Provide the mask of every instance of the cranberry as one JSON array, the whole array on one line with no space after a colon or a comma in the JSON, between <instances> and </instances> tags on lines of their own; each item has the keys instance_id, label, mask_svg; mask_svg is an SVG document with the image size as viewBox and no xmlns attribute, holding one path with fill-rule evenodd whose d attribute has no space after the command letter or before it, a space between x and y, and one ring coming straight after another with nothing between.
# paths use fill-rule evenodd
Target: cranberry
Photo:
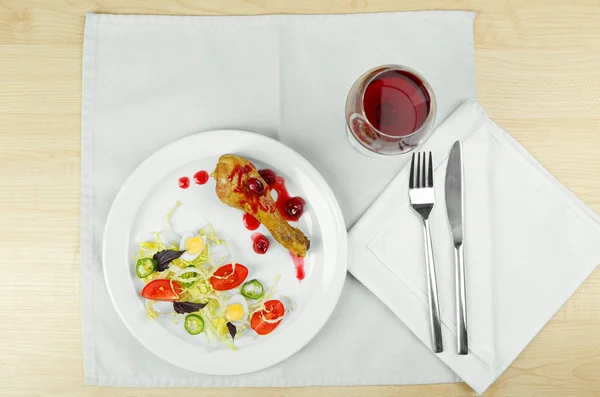
<instances>
[{"instance_id":1,"label":"cranberry","mask_svg":"<svg viewBox=\"0 0 600 397\"><path fill-rule=\"evenodd\" d=\"M267 251L269 247L270 243L268 239L268 238L263 235L259 235L254 239L253 246L254 251L258 254L265 254Z\"/></svg>"},{"instance_id":2,"label":"cranberry","mask_svg":"<svg viewBox=\"0 0 600 397\"><path fill-rule=\"evenodd\" d=\"M298 219L303 213L305 202L302 198L298 197L294 197L289 199L285 205L285 210L288 215L294 219Z\"/></svg>"},{"instance_id":3,"label":"cranberry","mask_svg":"<svg viewBox=\"0 0 600 397\"><path fill-rule=\"evenodd\" d=\"M268 186L270 186L275 182L276 174L274 171L268 169L264 169L259 171L260 176L264 179Z\"/></svg>"},{"instance_id":4,"label":"cranberry","mask_svg":"<svg viewBox=\"0 0 600 397\"><path fill-rule=\"evenodd\" d=\"M250 178L247 183L248 188L251 193L257 196L260 196L264 194L265 188L263 184L259 179L255 178Z\"/></svg>"}]
</instances>

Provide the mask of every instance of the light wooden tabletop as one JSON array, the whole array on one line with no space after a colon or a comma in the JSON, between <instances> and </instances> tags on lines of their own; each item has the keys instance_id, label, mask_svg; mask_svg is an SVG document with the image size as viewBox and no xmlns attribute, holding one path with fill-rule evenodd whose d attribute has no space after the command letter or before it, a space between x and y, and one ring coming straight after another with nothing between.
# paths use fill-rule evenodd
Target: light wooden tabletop
<instances>
[{"instance_id":1,"label":"light wooden tabletop","mask_svg":"<svg viewBox=\"0 0 600 397\"><path fill-rule=\"evenodd\" d=\"M392 396L467 396L475 393L464 384L340 388L159 390L84 387L80 317L79 232L81 70L84 12L206 15L227 14L372 12L429 9L465 9L479 11L475 23L476 73L479 99L490 115L534 155L552 173L595 211L600 213L600 2L596 0L494 0L197 0L53 0L0 0L0 260L3 284L0 290L0 396L161 396L168 393L179 396L277 396ZM600 271L595 271L486 394L490 396L598 396L600 392Z\"/></svg>"}]
</instances>

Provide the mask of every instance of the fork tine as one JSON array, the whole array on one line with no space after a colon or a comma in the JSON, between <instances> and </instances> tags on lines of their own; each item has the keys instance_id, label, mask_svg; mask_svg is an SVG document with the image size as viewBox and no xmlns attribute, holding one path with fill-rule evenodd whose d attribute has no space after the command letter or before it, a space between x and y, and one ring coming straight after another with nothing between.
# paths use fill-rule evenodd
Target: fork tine
<instances>
[{"instance_id":1,"label":"fork tine","mask_svg":"<svg viewBox=\"0 0 600 397\"><path fill-rule=\"evenodd\" d=\"M426 178L427 174L426 171L427 159L426 152L423 152L422 174L422 178L421 187L423 188L427 187Z\"/></svg>"},{"instance_id":2,"label":"fork tine","mask_svg":"<svg viewBox=\"0 0 600 397\"><path fill-rule=\"evenodd\" d=\"M428 187L433 187L433 171L432 154L433 153L429 152L429 161L428 180Z\"/></svg>"},{"instance_id":3,"label":"fork tine","mask_svg":"<svg viewBox=\"0 0 600 397\"><path fill-rule=\"evenodd\" d=\"M414 187L414 167L415 155L413 152L412 156L410 169L409 180L409 189L413 189Z\"/></svg>"},{"instance_id":4,"label":"fork tine","mask_svg":"<svg viewBox=\"0 0 600 397\"><path fill-rule=\"evenodd\" d=\"M417 154L417 160L416 169L417 167L416 174L416 187L418 188L422 187L420 186L421 176L421 154L419 151Z\"/></svg>"}]
</instances>

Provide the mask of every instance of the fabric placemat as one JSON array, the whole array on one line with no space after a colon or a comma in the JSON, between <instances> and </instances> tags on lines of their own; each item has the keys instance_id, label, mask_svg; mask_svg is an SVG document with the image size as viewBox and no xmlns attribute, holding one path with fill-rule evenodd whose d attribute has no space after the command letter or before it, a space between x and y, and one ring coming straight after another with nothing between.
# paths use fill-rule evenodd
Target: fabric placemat
<instances>
[{"instance_id":1,"label":"fabric placemat","mask_svg":"<svg viewBox=\"0 0 600 397\"><path fill-rule=\"evenodd\" d=\"M438 102L438 124L464 101L475 97L473 58L473 12L434 11L378 14L233 17L189 17L106 15L88 14L85 27L83 73L81 235L82 304L85 380L88 384L122 386L285 386L435 383L458 381L458 377L441 362L384 304L350 275L337 308L320 334L299 353L272 368L246 375L221 377L198 374L179 369L154 356L133 338L118 316L107 293L102 272L101 251L103 228L112 200L129 173L150 154L178 138L203 131L225 128L244 129L274 137L303 154L326 178L340 202L348 228L353 225L407 161L407 156L373 159L355 152L346 140L343 104L351 84L365 71L379 64L400 63L420 71L433 86Z\"/></svg>"}]
</instances>

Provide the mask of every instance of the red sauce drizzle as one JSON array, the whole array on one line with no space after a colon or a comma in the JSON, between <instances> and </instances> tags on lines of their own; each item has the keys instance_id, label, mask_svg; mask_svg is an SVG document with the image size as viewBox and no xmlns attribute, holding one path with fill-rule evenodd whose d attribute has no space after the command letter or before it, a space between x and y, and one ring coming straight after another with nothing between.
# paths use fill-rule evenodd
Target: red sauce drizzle
<instances>
[{"instance_id":1,"label":"red sauce drizzle","mask_svg":"<svg viewBox=\"0 0 600 397\"><path fill-rule=\"evenodd\" d=\"M299 281L302 281L305 277L304 262L304 258L299 257L290 252L290 254L293 260L295 266L296 272L296 276Z\"/></svg>"},{"instance_id":2,"label":"red sauce drizzle","mask_svg":"<svg viewBox=\"0 0 600 397\"><path fill-rule=\"evenodd\" d=\"M246 229L251 230L255 230L259 227L261 223L252 215L247 213L244 213L243 218L243 223Z\"/></svg>"},{"instance_id":3,"label":"red sauce drizzle","mask_svg":"<svg viewBox=\"0 0 600 397\"><path fill-rule=\"evenodd\" d=\"M284 178L278 175L270 187L277 192L277 196L276 205L280 213L286 220L297 222L303 213L303 209L305 202L301 197L291 197L286 187Z\"/></svg>"},{"instance_id":4,"label":"red sauce drizzle","mask_svg":"<svg viewBox=\"0 0 600 397\"><path fill-rule=\"evenodd\" d=\"M203 170L199 171L194 175L194 180L196 184L203 185L208 181L209 177L209 175L207 171Z\"/></svg>"},{"instance_id":5,"label":"red sauce drizzle","mask_svg":"<svg viewBox=\"0 0 600 397\"><path fill-rule=\"evenodd\" d=\"M187 189L190 185L190 180L188 177L184 176L184 177L179 178L178 184L179 182L179 187L183 189Z\"/></svg>"},{"instance_id":6,"label":"red sauce drizzle","mask_svg":"<svg viewBox=\"0 0 600 397\"><path fill-rule=\"evenodd\" d=\"M253 170L252 166L248 164L243 167L238 164L236 164L233 169L229 176L229 180L232 181L237 176L237 187L233 190L236 192L245 192L245 187L242 183L243 177L248 174Z\"/></svg>"},{"instance_id":7,"label":"red sauce drizzle","mask_svg":"<svg viewBox=\"0 0 600 397\"><path fill-rule=\"evenodd\" d=\"M228 179L232 181L237 178L237 183L234 192L244 194L245 200L240 200L240 204L244 205L248 204L252 213L257 213L259 206L263 211L271 212L275 210L274 208L270 208L269 203L266 199L266 195L270 192L265 186L265 188L261 195L257 195L251 191L248 187L249 174L255 169L252 165L248 164L242 167L242 166L236 164L230 174Z\"/></svg>"}]
</instances>

